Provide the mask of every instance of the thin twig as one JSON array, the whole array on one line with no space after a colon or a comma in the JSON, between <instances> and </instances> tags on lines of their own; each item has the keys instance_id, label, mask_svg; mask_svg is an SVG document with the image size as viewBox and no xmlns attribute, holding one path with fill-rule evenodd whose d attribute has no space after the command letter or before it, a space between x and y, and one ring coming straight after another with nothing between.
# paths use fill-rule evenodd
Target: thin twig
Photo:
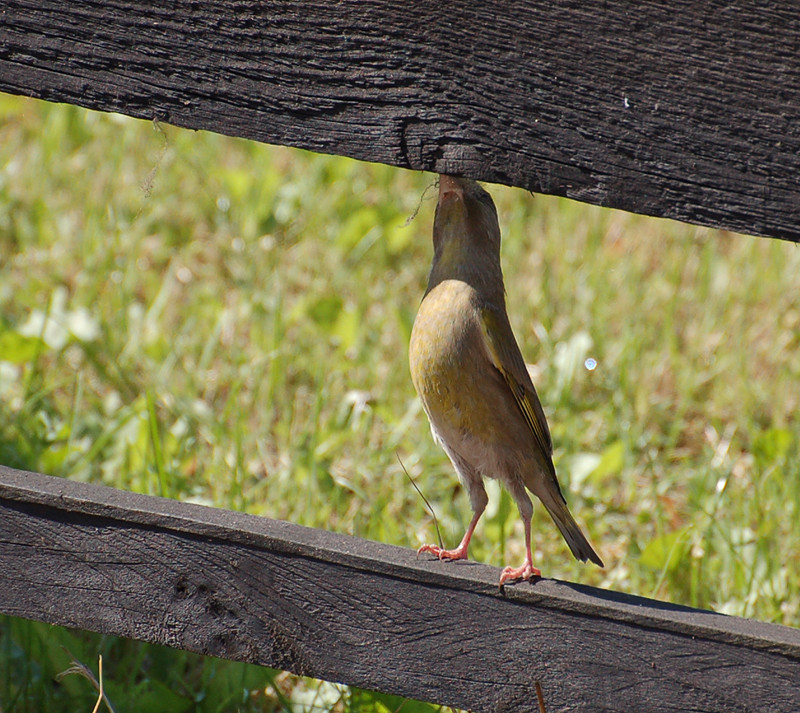
<instances>
[{"instance_id":1,"label":"thin twig","mask_svg":"<svg viewBox=\"0 0 800 713\"><path fill-rule=\"evenodd\" d=\"M167 136L158 120L153 118L153 128L161 135L163 142L153 166L141 185L142 192L146 199L151 197L155 182L156 177L168 148L169 144Z\"/></svg>"},{"instance_id":2,"label":"thin twig","mask_svg":"<svg viewBox=\"0 0 800 713\"><path fill-rule=\"evenodd\" d=\"M60 647L67 653L71 660L70 667L66 670L56 675L56 680L60 681L66 676L75 674L86 678L98 692L98 699L92 713L97 713L101 702L104 702L110 713L116 713L114 708L105 693L103 687L102 656L99 657L99 681L94 675L90 668L78 660L65 646Z\"/></svg>"},{"instance_id":3,"label":"thin twig","mask_svg":"<svg viewBox=\"0 0 800 713\"><path fill-rule=\"evenodd\" d=\"M545 703L541 686L538 680L534 682L539 708L540 713L546 713Z\"/></svg>"},{"instance_id":4,"label":"thin twig","mask_svg":"<svg viewBox=\"0 0 800 713\"><path fill-rule=\"evenodd\" d=\"M98 672L99 683L99 687L98 698L94 707L92 713L98 713L99 708L104 696L103 689L103 680L102 659L102 655L99 655Z\"/></svg>"},{"instance_id":5,"label":"thin twig","mask_svg":"<svg viewBox=\"0 0 800 713\"><path fill-rule=\"evenodd\" d=\"M397 458L406 476L416 491L420 496L424 502L432 516L437 535L437 539L439 543L439 547L443 549L443 541L441 536L437 518L433 508L430 503L410 475L404 465L398 453L396 453Z\"/></svg>"},{"instance_id":6,"label":"thin twig","mask_svg":"<svg viewBox=\"0 0 800 713\"><path fill-rule=\"evenodd\" d=\"M437 187L439 182L438 177L434 182L430 183L424 190L421 196L417 205L411 215L408 217L403 225L403 227L409 226L417 216L420 210L426 195L431 188Z\"/></svg>"}]
</instances>

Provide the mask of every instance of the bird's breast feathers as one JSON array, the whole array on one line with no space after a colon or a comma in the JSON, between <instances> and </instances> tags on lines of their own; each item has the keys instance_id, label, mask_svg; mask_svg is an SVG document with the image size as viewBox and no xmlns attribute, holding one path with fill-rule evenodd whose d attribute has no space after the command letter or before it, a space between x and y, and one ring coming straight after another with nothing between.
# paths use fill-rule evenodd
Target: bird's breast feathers
<instances>
[{"instance_id":1,"label":"bird's breast feathers","mask_svg":"<svg viewBox=\"0 0 800 713\"><path fill-rule=\"evenodd\" d=\"M432 424L442 437L479 433L495 420L490 413L493 387L502 385L499 373L491 367L481 331L479 298L473 288L461 281L447 280L434 287L425 297L416 318L412 332L409 354L412 379Z\"/></svg>"},{"instance_id":2,"label":"bird's breast feathers","mask_svg":"<svg viewBox=\"0 0 800 713\"><path fill-rule=\"evenodd\" d=\"M424 400L427 393L445 388L450 384L457 384L469 370L469 360L473 358L479 332L475 291L465 283L455 280L447 280L434 287L424 298L413 327L409 352L412 376L414 383Z\"/></svg>"}]
</instances>

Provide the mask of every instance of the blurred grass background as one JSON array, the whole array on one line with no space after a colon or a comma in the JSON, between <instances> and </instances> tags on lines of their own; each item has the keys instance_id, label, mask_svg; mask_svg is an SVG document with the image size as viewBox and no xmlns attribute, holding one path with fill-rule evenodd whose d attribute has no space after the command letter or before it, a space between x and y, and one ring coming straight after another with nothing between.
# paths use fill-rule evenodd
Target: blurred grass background
<instances>
[{"instance_id":1,"label":"blurred grass background","mask_svg":"<svg viewBox=\"0 0 800 713\"><path fill-rule=\"evenodd\" d=\"M437 510L446 544L456 545L470 516L469 505L443 452L434 444L408 375L407 342L429 269L435 191L425 192L433 176L0 95L0 462L9 466L258 514L411 547L436 537L429 514L401 471L398 455ZM541 507L534 520L535 559L546 575L799 627L800 621L800 458L797 418L800 399L800 250L798 246L637 216L491 185L501 222L509 314L550 420L561 481L574 512L607 564L605 571L575 562ZM73 657L95 670L103 653L107 692L117 711L432 711L435 707L161 648L7 618L0 619L0 711L91 711L96 695L88 681L74 674L55 681ZM522 526L508 495L490 484L490 507L473 541L472 557L497 566L523 558Z\"/></svg>"}]
</instances>

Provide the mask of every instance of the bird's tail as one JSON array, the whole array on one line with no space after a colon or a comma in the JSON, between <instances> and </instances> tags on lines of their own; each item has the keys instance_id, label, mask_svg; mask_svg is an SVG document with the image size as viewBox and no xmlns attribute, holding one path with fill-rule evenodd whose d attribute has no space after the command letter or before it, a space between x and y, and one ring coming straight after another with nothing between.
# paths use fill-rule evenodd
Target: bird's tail
<instances>
[{"instance_id":1,"label":"bird's tail","mask_svg":"<svg viewBox=\"0 0 800 713\"><path fill-rule=\"evenodd\" d=\"M605 567L603 562L592 547L571 514L566 503L560 493L541 499L551 517L559 529L576 559L583 562L589 560L601 567Z\"/></svg>"}]
</instances>

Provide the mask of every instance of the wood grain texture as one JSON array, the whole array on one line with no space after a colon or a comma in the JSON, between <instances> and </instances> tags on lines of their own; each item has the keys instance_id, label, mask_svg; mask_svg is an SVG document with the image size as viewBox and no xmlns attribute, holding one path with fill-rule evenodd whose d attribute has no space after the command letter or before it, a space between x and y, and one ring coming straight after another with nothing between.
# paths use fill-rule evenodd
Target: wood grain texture
<instances>
[{"instance_id":1,"label":"wood grain texture","mask_svg":"<svg viewBox=\"0 0 800 713\"><path fill-rule=\"evenodd\" d=\"M498 590L499 569L471 563L441 563L418 558L410 550L245 515L17 471L0 466L0 609L2 613L146 641L479 711L538 711L534 683L540 681L549 711L769 711L793 713L800 709L800 631L553 580Z\"/></svg>"},{"instance_id":2,"label":"wood grain texture","mask_svg":"<svg viewBox=\"0 0 800 713\"><path fill-rule=\"evenodd\" d=\"M421 0L175 0L167 4L135 0L6 0L0 8L0 90L200 129L421 170L455 173L635 212L800 241L800 14L795 3L757 0L649 0L607 3L579 0L472 0L455 5Z\"/></svg>"}]
</instances>

